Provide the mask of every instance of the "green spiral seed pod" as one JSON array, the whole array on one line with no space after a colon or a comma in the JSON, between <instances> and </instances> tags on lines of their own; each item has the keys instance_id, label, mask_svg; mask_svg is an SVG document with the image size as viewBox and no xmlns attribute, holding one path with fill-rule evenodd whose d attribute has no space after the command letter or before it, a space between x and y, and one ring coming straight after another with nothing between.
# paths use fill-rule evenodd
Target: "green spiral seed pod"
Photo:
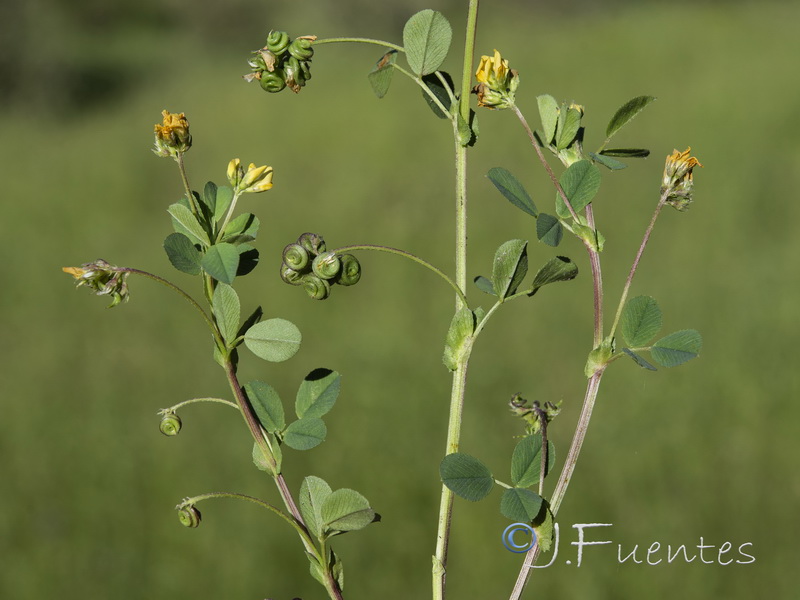
<instances>
[{"instance_id":1,"label":"green spiral seed pod","mask_svg":"<svg viewBox=\"0 0 800 600\"><path fill-rule=\"evenodd\" d=\"M307 81L311 79L310 61L300 61L300 68L303 74L303 78Z\"/></svg>"},{"instance_id":2,"label":"green spiral seed pod","mask_svg":"<svg viewBox=\"0 0 800 600\"><path fill-rule=\"evenodd\" d=\"M284 248L282 257L285 265L296 271L303 273L308 272L309 263L311 262L311 257L308 250L298 243L293 243L288 245Z\"/></svg>"},{"instance_id":3,"label":"green spiral seed pod","mask_svg":"<svg viewBox=\"0 0 800 600\"><path fill-rule=\"evenodd\" d=\"M178 514L181 524L187 527L194 528L198 527L201 521L201 512L193 505L189 505L183 507L178 510Z\"/></svg>"},{"instance_id":4,"label":"green spiral seed pod","mask_svg":"<svg viewBox=\"0 0 800 600\"><path fill-rule=\"evenodd\" d=\"M282 31L270 31L267 38L266 48L277 56L281 56L291 44L291 41L287 33Z\"/></svg>"},{"instance_id":5,"label":"green spiral seed pod","mask_svg":"<svg viewBox=\"0 0 800 600\"><path fill-rule=\"evenodd\" d=\"M347 286L357 284L361 277L361 265L357 258L351 254L344 254L339 257L341 264L341 268L338 276L334 282L340 285Z\"/></svg>"},{"instance_id":6,"label":"green spiral seed pod","mask_svg":"<svg viewBox=\"0 0 800 600\"><path fill-rule=\"evenodd\" d=\"M326 252L319 255L312 261L312 272L320 278L327 280L333 279L339 273L341 266L340 258L333 252Z\"/></svg>"},{"instance_id":7,"label":"green spiral seed pod","mask_svg":"<svg viewBox=\"0 0 800 600\"><path fill-rule=\"evenodd\" d=\"M330 284L326 281L312 274L303 275L302 283L306 292L312 299L319 300L325 300L330 294Z\"/></svg>"},{"instance_id":8,"label":"green spiral seed pod","mask_svg":"<svg viewBox=\"0 0 800 600\"><path fill-rule=\"evenodd\" d=\"M313 40L301 37L294 40L288 45L289 54L301 61L308 61L313 57L314 51L312 47Z\"/></svg>"},{"instance_id":9,"label":"green spiral seed pod","mask_svg":"<svg viewBox=\"0 0 800 600\"><path fill-rule=\"evenodd\" d=\"M265 70L260 73L260 84L262 89L270 93L276 93L281 91L286 87L285 74L281 69L276 69L275 71L271 72Z\"/></svg>"},{"instance_id":10,"label":"green spiral seed pod","mask_svg":"<svg viewBox=\"0 0 800 600\"><path fill-rule=\"evenodd\" d=\"M284 70L286 83L296 94L306 83L305 75L300 65L300 61L292 55L284 65Z\"/></svg>"},{"instance_id":11,"label":"green spiral seed pod","mask_svg":"<svg viewBox=\"0 0 800 600\"><path fill-rule=\"evenodd\" d=\"M168 412L163 414L159 427L161 433L167 436L174 436L178 434L182 426L181 418L175 412Z\"/></svg>"},{"instance_id":12,"label":"green spiral seed pod","mask_svg":"<svg viewBox=\"0 0 800 600\"><path fill-rule=\"evenodd\" d=\"M326 245L322 236L308 232L303 234L298 238L297 242L307 250L311 255L315 256L326 251Z\"/></svg>"},{"instance_id":13,"label":"green spiral seed pod","mask_svg":"<svg viewBox=\"0 0 800 600\"><path fill-rule=\"evenodd\" d=\"M305 275L297 271L282 263L280 271L280 276L283 281L288 284L296 286L302 284L302 278Z\"/></svg>"}]
</instances>

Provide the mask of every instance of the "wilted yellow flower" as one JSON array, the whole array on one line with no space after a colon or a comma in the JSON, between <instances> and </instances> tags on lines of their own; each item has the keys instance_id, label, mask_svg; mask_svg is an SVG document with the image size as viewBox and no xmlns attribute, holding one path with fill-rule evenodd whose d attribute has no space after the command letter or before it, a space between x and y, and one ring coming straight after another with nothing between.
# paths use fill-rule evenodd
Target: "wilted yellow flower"
<instances>
[{"instance_id":1,"label":"wilted yellow flower","mask_svg":"<svg viewBox=\"0 0 800 600\"><path fill-rule=\"evenodd\" d=\"M189 130L189 123L184 113L175 114L165 110L162 111L163 123L155 125L155 147L154 152L160 156L175 156L180 153L185 153L192 146L192 139Z\"/></svg>"},{"instance_id":2,"label":"wilted yellow flower","mask_svg":"<svg viewBox=\"0 0 800 600\"><path fill-rule=\"evenodd\" d=\"M678 210L684 212L692 201L693 177L693 167L698 166L704 166L694 157L690 156L691 148L687 148L683 153L675 149L666 159L661 190L663 194L667 194L666 202Z\"/></svg>"},{"instance_id":3,"label":"wilted yellow flower","mask_svg":"<svg viewBox=\"0 0 800 600\"><path fill-rule=\"evenodd\" d=\"M514 105L514 95L519 83L519 78L517 72L509 69L508 61L502 58L499 52L495 48L493 56L482 56L476 74L477 84L472 91L477 94L479 106L503 109Z\"/></svg>"},{"instance_id":4,"label":"wilted yellow flower","mask_svg":"<svg viewBox=\"0 0 800 600\"><path fill-rule=\"evenodd\" d=\"M129 271L117 269L102 259L99 259L91 263L86 263L79 267L63 267L62 271L73 276L76 281L76 286L80 287L85 285L96 291L96 295L107 295L113 298L109 308L113 307L123 301L127 301L129 297L127 282Z\"/></svg>"}]
</instances>

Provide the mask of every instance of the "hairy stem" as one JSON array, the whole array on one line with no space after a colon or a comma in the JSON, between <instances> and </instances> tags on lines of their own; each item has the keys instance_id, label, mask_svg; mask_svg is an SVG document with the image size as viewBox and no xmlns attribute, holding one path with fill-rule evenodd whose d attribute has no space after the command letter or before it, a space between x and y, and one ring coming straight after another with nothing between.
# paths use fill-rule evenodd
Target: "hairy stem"
<instances>
[{"instance_id":1,"label":"hairy stem","mask_svg":"<svg viewBox=\"0 0 800 600\"><path fill-rule=\"evenodd\" d=\"M399 52L405 52L404 47L388 42L381 40L369 38L347 37L338 37L334 38L325 38L316 40L312 43L316 46L329 43L363 43L381 46L395 50Z\"/></svg>"},{"instance_id":2,"label":"hairy stem","mask_svg":"<svg viewBox=\"0 0 800 600\"><path fill-rule=\"evenodd\" d=\"M467 195L466 191L467 163L466 147L460 143L456 118L453 124L453 132L455 148L456 182L456 248L455 252L456 264L456 288L461 292L456 294L456 310L468 306L463 292L466 288L467 250ZM433 600L445 600L446 573L449 540L452 518L453 494L446 486L442 486L437 531L436 549L433 561L432 580ZM471 340L469 346L464 353L453 375L449 413L446 454L457 452L459 447L468 362L471 349ZM458 111L464 122L469 122L470 85L472 80L474 45L477 27L478 0L470 0L467 18L461 88Z\"/></svg>"}]
</instances>

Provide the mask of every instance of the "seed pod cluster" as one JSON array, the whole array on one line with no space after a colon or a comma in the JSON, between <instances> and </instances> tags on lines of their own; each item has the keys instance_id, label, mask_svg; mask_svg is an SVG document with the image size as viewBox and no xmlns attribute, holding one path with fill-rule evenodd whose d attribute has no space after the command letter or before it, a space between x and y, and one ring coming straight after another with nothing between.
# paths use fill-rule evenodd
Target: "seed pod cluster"
<instances>
[{"instance_id":1,"label":"seed pod cluster","mask_svg":"<svg viewBox=\"0 0 800 600\"><path fill-rule=\"evenodd\" d=\"M323 237L313 233L304 233L293 243L284 248L280 273L282 280L291 285L302 286L311 298L321 300L327 298L331 292L331 286L337 284L345 286L355 285L361 277L361 266L356 257L350 254L338 254L327 250Z\"/></svg>"},{"instance_id":2,"label":"seed pod cluster","mask_svg":"<svg viewBox=\"0 0 800 600\"><path fill-rule=\"evenodd\" d=\"M271 93L277 93L287 87L297 94L311 77L310 65L314 52L312 45L317 36L301 36L292 40L285 31L271 31L268 36L266 45L253 53L255 57L248 62L252 72L245 78L251 81L256 78L264 90Z\"/></svg>"}]
</instances>

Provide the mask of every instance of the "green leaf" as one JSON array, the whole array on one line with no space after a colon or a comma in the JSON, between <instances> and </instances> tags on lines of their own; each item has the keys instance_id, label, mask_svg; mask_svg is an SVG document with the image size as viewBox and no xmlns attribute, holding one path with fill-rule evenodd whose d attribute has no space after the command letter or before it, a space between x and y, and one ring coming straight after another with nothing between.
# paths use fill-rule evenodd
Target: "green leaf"
<instances>
[{"instance_id":1,"label":"green leaf","mask_svg":"<svg viewBox=\"0 0 800 600\"><path fill-rule=\"evenodd\" d=\"M538 216L537 208L525 189L519 181L507 170L501 167L494 167L488 171L487 176L501 194L515 206L534 217Z\"/></svg>"},{"instance_id":2,"label":"green leaf","mask_svg":"<svg viewBox=\"0 0 800 600\"><path fill-rule=\"evenodd\" d=\"M214 214L216 205L217 186L214 182L210 181L205 184L204 190L201 198L203 202L209 210L211 214Z\"/></svg>"},{"instance_id":3,"label":"green leaf","mask_svg":"<svg viewBox=\"0 0 800 600\"><path fill-rule=\"evenodd\" d=\"M457 120L458 140L461 146L468 147L474 146L479 136L479 131L477 119L477 115L474 110L470 109L469 114L469 122L465 121L461 114L457 113Z\"/></svg>"},{"instance_id":4,"label":"green leaf","mask_svg":"<svg viewBox=\"0 0 800 600\"><path fill-rule=\"evenodd\" d=\"M503 495L501 499L500 510L504 516L517 522L529 523L534 520L541 509L543 500L539 495L528 489L513 488L504 490Z\"/></svg>"},{"instance_id":5,"label":"green leaf","mask_svg":"<svg viewBox=\"0 0 800 600\"><path fill-rule=\"evenodd\" d=\"M408 63L413 73L417 75L426 75L434 72L441 66L448 52L452 36L452 29L446 18L441 13L427 9L414 14L405 24L403 34L403 41Z\"/></svg>"},{"instance_id":6,"label":"green leaf","mask_svg":"<svg viewBox=\"0 0 800 600\"><path fill-rule=\"evenodd\" d=\"M559 120L560 127L556 134L556 148L559 150L566 148L573 142L579 130L582 116L581 112L574 108L566 108L565 117L562 124Z\"/></svg>"},{"instance_id":7,"label":"green leaf","mask_svg":"<svg viewBox=\"0 0 800 600\"><path fill-rule=\"evenodd\" d=\"M444 457L440 465L440 475L444 485L458 496L470 501L478 501L487 496L493 487L494 481L491 473L487 467L477 459L469 455L461 453L453 453Z\"/></svg>"},{"instance_id":8,"label":"green leaf","mask_svg":"<svg viewBox=\"0 0 800 600\"><path fill-rule=\"evenodd\" d=\"M607 141L618 131L644 109L650 103L656 99L652 96L639 96L629 101L621 107L617 111L612 118L609 123L606 131Z\"/></svg>"},{"instance_id":9,"label":"green leaf","mask_svg":"<svg viewBox=\"0 0 800 600\"><path fill-rule=\"evenodd\" d=\"M447 83L450 93L434 72L421 78L441 104L449 110L452 102L450 94L454 88L454 84L451 76L445 72L440 72ZM449 114L442 111L429 95L423 90L421 90L423 98L436 116L443 119L448 118Z\"/></svg>"},{"instance_id":10,"label":"green leaf","mask_svg":"<svg viewBox=\"0 0 800 600\"><path fill-rule=\"evenodd\" d=\"M545 285L561 281L566 281L574 279L578 273L578 269L574 262L566 257L558 256L549 260L537 273L533 282L533 289L535 290Z\"/></svg>"},{"instance_id":11,"label":"green leaf","mask_svg":"<svg viewBox=\"0 0 800 600\"><path fill-rule=\"evenodd\" d=\"M538 523L534 524L534 528L540 549L544 552L548 552L551 548L554 540L554 524L555 522L551 511L548 505L545 502L544 515L537 519Z\"/></svg>"},{"instance_id":12,"label":"green leaf","mask_svg":"<svg viewBox=\"0 0 800 600\"><path fill-rule=\"evenodd\" d=\"M648 296L638 296L628 300L622 312L620 324L623 338L628 345L634 347L644 346L654 338L662 326L662 313L655 299Z\"/></svg>"},{"instance_id":13,"label":"green leaf","mask_svg":"<svg viewBox=\"0 0 800 600\"><path fill-rule=\"evenodd\" d=\"M190 238L194 242L198 242L207 247L211 244L207 233L190 209L184 205L176 202L168 207L168 212L176 223L180 225L181 233L187 233Z\"/></svg>"},{"instance_id":14,"label":"green leaf","mask_svg":"<svg viewBox=\"0 0 800 600\"><path fill-rule=\"evenodd\" d=\"M179 271L192 275L196 275L200 273L201 269L202 253L197 249L186 235L177 232L168 235L164 242L164 248L170 262Z\"/></svg>"},{"instance_id":15,"label":"green leaf","mask_svg":"<svg viewBox=\"0 0 800 600\"><path fill-rule=\"evenodd\" d=\"M604 246L605 238L600 232L585 225L577 223L573 223L571 228L572 228L574 234L587 243L598 252L602 252Z\"/></svg>"},{"instance_id":16,"label":"green leaf","mask_svg":"<svg viewBox=\"0 0 800 600\"><path fill-rule=\"evenodd\" d=\"M551 95L539 95L537 99L538 106L543 129L543 141L545 146L550 145L554 138L559 117L559 107L557 102Z\"/></svg>"},{"instance_id":17,"label":"green leaf","mask_svg":"<svg viewBox=\"0 0 800 600\"><path fill-rule=\"evenodd\" d=\"M243 213L234 218L227 224L223 233L222 241L237 245L243 243L255 240L260 226L260 221L253 213Z\"/></svg>"},{"instance_id":18,"label":"green leaf","mask_svg":"<svg viewBox=\"0 0 800 600\"><path fill-rule=\"evenodd\" d=\"M591 202L599 189L601 177L599 169L587 160L581 160L571 165L561 176L559 181L563 190L570 202L575 212L578 213ZM571 216L560 194L556 193L556 213L562 220Z\"/></svg>"},{"instance_id":19,"label":"green leaf","mask_svg":"<svg viewBox=\"0 0 800 600\"><path fill-rule=\"evenodd\" d=\"M551 215L544 213L540 213L537 222L536 231L538 240L552 247L557 247L560 243L563 237L563 227L558 219Z\"/></svg>"},{"instance_id":20,"label":"green leaf","mask_svg":"<svg viewBox=\"0 0 800 600\"><path fill-rule=\"evenodd\" d=\"M646 149L636 148L629 148L625 149L619 148L621 149L605 149L600 152L600 155L627 158L645 158L650 155L650 151Z\"/></svg>"},{"instance_id":21,"label":"green leaf","mask_svg":"<svg viewBox=\"0 0 800 600\"><path fill-rule=\"evenodd\" d=\"M321 507L325 500L332 492L331 487L321 478L314 476L306 476L302 482L299 493L299 508L302 516L309 530L315 537L320 538L322 534L322 528Z\"/></svg>"},{"instance_id":22,"label":"green leaf","mask_svg":"<svg viewBox=\"0 0 800 600\"><path fill-rule=\"evenodd\" d=\"M375 518L375 513L370 506L368 500L355 490L343 488L333 492L326 497L321 506L321 521L323 531L343 532L361 529L372 523Z\"/></svg>"},{"instance_id":23,"label":"green leaf","mask_svg":"<svg viewBox=\"0 0 800 600\"><path fill-rule=\"evenodd\" d=\"M318 418L323 416L332 409L340 391L340 383L341 377L339 373L325 368L316 368L305 377L298 390L296 398L296 413L298 417L303 418L314 417Z\"/></svg>"},{"instance_id":24,"label":"green leaf","mask_svg":"<svg viewBox=\"0 0 800 600\"><path fill-rule=\"evenodd\" d=\"M511 472L512 483L517 487L524 488L539 484L541 465L542 437L540 433L524 437L516 446L512 455ZM548 441L548 452L545 476L551 471L555 463L555 449L552 442Z\"/></svg>"},{"instance_id":25,"label":"green leaf","mask_svg":"<svg viewBox=\"0 0 800 600\"><path fill-rule=\"evenodd\" d=\"M651 354L654 361L660 365L667 368L679 365L697 356L702 346L702 338L698 331L694 330L681 330L664 337L657 341L651 348Z\"/></svg>"},{"instance_id":26,"label":"green leaf","mask_svg":"<svg viewBox=\"0 0 800 600\"><path fill-rule=\"evenodd\" d=\"M214 292L212 299L212 311L221 334L226 343L230 344L237 336L240 318L240 302L236 291L229 285L222 283L218 283Z\"/></svg>"},{"instance_id":27,"label":"green leaf","mask_svg":"<svg viewBox=\"0 0 800 600\"><path fill-rule=\"evenodd\" d=\"M628 166L622 162L601 154L590 152L589 155L594 161L606 167L611 170L620 170L625 168Z\"/></svg>"},{"instance_id":28,"label":"green leaf","mask_svg":"<svg viewBox=\"0 0 800 600\"><path fill-rule=\"evenodd\" d=\"M248 329L244 336L246 345L257 357L273 362L281 362L293 357L299 349L302 337L298 328L292 322L279 318L274 318L257 323Z\"/></svg>"},{"instance_id":29,"label":"green leaf","mask_svg":"<svg viewBox=\"0 0 800 600\"><path fill-rule=\"evenodd\" d=\"M452 371L456 370L465 353L468 349L475 326L475 315L469 308L465 307L456 312L453 317L447 334L443 358L444 365Z\"/></svg>"},{"instance_id":30,"label":"green leaf","mask_svg":"<svg viewBox=\"0 0 800 600\"><path fill-rule=\"evenodd\" d=\"M254 443L252 451L252 459L255 466L260 470L266 472L271 472L272 470L271 466L265 459L264 455L259 447L258 443Z\"/></svg>"},{"instance_id":31,"label":"green leaf","mask_svg":"<svg viewBox=\"0 0 800 600\"><path fill-rule=\"evenodd\" d=\"M251 405L256 414L261 425L268 433L275 433L281 431L285 428L285 418L283 405L277 392L272 386L264 382L255 380L244 385L244 390Z\"/></svg>"},{"instance_id":32,"label":"green leaf","mask_svg":"<svg viewBox=\"0 0 800 600\"><path fill-rule=\"evenodd\" d=\"M229 186L218 186L216 193L216 203L214 211L214 217L215 221L218 221L224 217L233 199L233 189Z\"/></svg>"},{"instance_id":33,"label":"green leaf","mask_svg":"<svg viewBox=\"0 0 800 600\"><path fill-rule=\"evenodd\" d=\"M240 254L236 246L222 242L209 247L201 263L203 269L213 278L222 283L231 284L236 276L239 265Z\"/></svg>"},{"instance_id":34,"label":"green leaf","mask_svg":"<svg viewBox=\"0 0 800 600\"><path fill-rule=\"evenodd\" d=\"M474 279L475 285L482 291L493 296L496 296L492 283L489 279L483 276L479 276Z\"/></svg>"},{"instance_id":35,"label":"green leaf","mask_svg":"<svg viewBox=\"0 0 800 600\"><path fill-rule=\"evenodd\" d=\"M392 65L396 62L397 54L397 50L391 50L382 56L373 69L368 75L368 80L374 93L379 99L384 97L388 91L392 80L395 69Z\"/></svg>"},{"instance_id":36,"label":"green leaf","mask_svg":"<svg viewBox=\"0 0 800 600\"><path fill-rule=\"evenodd\" d=\"M514 294L527 273L528 267L528 259L526 249L528 241L515 239L503 243L497 250L494 258L492 274L492 281L495 292L501 301L507 297Z\"/></svg>"},{"instance_id":37,"label":"green leaf","mask_svg":"<svg viewBox=\"0 0 800 600\"><path fill-rule=\"evenodd\" d=\"M653 371L657 371L656 367L655 367L639 355L635 353L628 348L623 348L622 351L627 355L639 366L648 370Z\"/></svg>"},{"instance_id":38,"label":"green leaf","mask_svg":"<svg viewBox=\"0 0 800 600\"><path fill-rule=\"evenodd\" d=\"M327 429L324 422L318 418L302 418L289 424L283 434L283 441L290 447L296 450L309 450L321 444L325 439L327 433Z\"/></svg>"}]
</instances>

